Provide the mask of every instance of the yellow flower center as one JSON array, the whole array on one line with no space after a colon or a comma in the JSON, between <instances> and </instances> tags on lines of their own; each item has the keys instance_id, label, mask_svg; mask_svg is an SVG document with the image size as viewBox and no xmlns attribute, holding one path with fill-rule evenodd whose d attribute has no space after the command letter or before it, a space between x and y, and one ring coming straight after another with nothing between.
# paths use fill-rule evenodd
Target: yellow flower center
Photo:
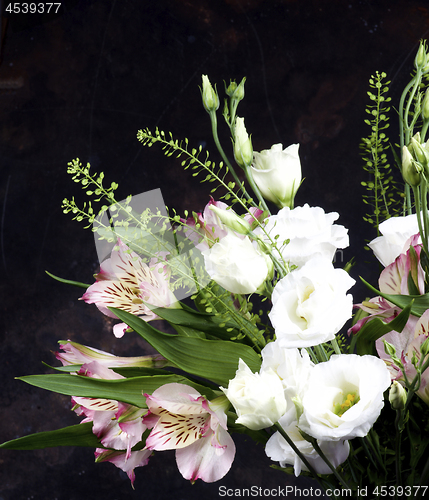
<instances>
[{"instance_id":1,"label":"yellow flower center","mask_svg":"<svg viewBox=\"0 0 429 500\"><path fill-rule=\"evenodd\" d=\"M353 392L351 392L346 395L341 403L334 403L333 408L334 406L333 412L340 417L348 410L359 401L360 398Z\"/></svg>"}]
</instances>

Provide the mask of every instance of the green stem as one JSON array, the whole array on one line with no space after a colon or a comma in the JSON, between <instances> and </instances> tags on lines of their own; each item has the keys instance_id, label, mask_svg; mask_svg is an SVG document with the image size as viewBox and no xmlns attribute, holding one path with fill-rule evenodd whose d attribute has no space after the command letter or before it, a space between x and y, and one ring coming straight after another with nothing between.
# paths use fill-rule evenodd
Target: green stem
<instances>
[{"instance_id":1,"label":"green stem","mask_svg":"<svg viewBox=\"0 0 429 500\"><path fill-rule=\"evenodd\" d=\"M314 479L318 481L321 486L323 486L319 477L315 470L303 454L302 454L293 441L288 435L281 425L278 422L273 425L276 429L286 441L292 449L302 461L307 468L309 472L313 475Z\"/></svg>"},{"instance_id":2,"label":"green stem","mask_svg":"<svg viewBox=\"0 0 429 500\"><path fill-rule=\"evenodd\" d=\"M222 158L227 166L233 177L236 183L243 191L244 196L249 200L251 199L250 195L248 194L230 162L227 157L220 143L217 131L217 119L215 111L210 111L210 116L212 127L212 134L217 148Z\"/></svg>"},{"instance_id":3,"label":"green stem","mask_svg":"<svg viewBox=\"0 0 429 500\"><path fill-rule=\"evenodd\" d=\"M399 107L400 144L400 150L402 155L403 146L409 143L410 139L410 129L408 123L408 115L410 106L421 80L421 71L419 69L414 77L405 88L401 96ZM405 183L405 193L407 214L412 214L411 201L410 186ZM413 87L409 98L404 113L404 104L406 96L412 87Z\"/></svg>"},{"instance_id":4,"label":"green stem","mask_svg":"<svg viewBox=\"0 0 429 500\"><path fill-rule=\"evenodd\" d=\"M340 349L336 338L335 338L331 340L331 345L333 348L335 353L338 354L342 354L341 350Z\"/></svg>"},{"instance_id":5,"label":"green stem","mask_svg":"<svg viewBox=\"0 0 429 500\"><path fill-rule=\"evenodd\" d=\"M328 361L328 358L326 352L321 344L315 346L315 349L319 359L319 362L323 362Z\"/></svg>"},{"instance_id":6,"label":"green stem","mask_svg":"<svg viewBox=\"0 0 429 500\"><path fill-rule=\"evenodd\" d=\"M425 141L425 139L427 131L429 124L429 120L425 119L420 133L421 141L422 145Z\"/></svg>"},{"instance_id":7,"label":"green stem","mask_svg":"<svg viewBox=\"0 0 429 500\"><path fill-rule=\"evenodd\" d=\"M395 427L396 431L395 446L395 462L396 482L396 486L402 486L401 458L400 453L401 455L401 437L400 424L402 417L403 410L396 410Z\"/></svg>"},{"instance_id":8,"label":"green stem","mask_svg":"<svg viewBox=\"0 0 429 500\"><path fill-rule=\"evenodd\" d=\"M422 179L420 186L420 194L422 202L422 212L423 222L424 234L421 234L422 242L425 238L425 243L424 247L428 248L429 226L428 216L427 197L427 182L425 177L423 174Z\"/></svg>"},{"instance_id":9,"label":"green stem","mask_svg":"<svg viewBox=\"0 0 429 500\"><path fill-rule=\"evenodd\" d=\"M400 149L402 153L402 149L405 144L404 128L404 124L405 118L403 112L404 108L404 104L406 96L411 88L413 86L416 79L416 75L408 84L405 88L401 96L401 97L399 105L399 116L400 138ZM408 124L407 122L407 126L408 128Z\"/></svg>"},{"instance_id":10,"label":"green stem","mask_svg":"<svg viewBox=\"0 0 429 500\"><path fill-rule=\"evenodd\" d=\"M405 126L405 135L404 139L405 141L405 145L409 143L411 138L412 130L409 126L408 121L409 110L414 99L415 94L420 85L421 79L421 70L422 69L418 68L415 76L412 81L412 85L413 87L410 93L406 106L403 118Z\"/></svg>"},{"instance_id":11,"label":"green stem","mask_svg":"<svg viewBox=\"0 0 429 500\"><path fill-rule=\"evenodd\" d=\"M332 472L341 485L347 490L350 491L351 489L347 483L341 476L333 465L330 461L325 455L322 451L318 444L316 439L315 439L311 441L311 443L315 450L319 455L332 471Z\"/></svg>"},{"instance_id":12,"label":"green stem","mask_svg":"<svg viewBox=\"0 0 429 500\"><path fill-rule=\"evenodd\" d=\"M421 236L423 248L427 256L428 254L429 256L428 251L427 239L425 236L423 228L422 220L421 216L422 216L421 210L420 197L420 191L419 186L415 186L417 187L413 187L413 191L415 203L417 220L420 234ZM427 207L426 210L427 212ZM427 213L426 216L427 218Z\"/></svg>"}]
</instances>

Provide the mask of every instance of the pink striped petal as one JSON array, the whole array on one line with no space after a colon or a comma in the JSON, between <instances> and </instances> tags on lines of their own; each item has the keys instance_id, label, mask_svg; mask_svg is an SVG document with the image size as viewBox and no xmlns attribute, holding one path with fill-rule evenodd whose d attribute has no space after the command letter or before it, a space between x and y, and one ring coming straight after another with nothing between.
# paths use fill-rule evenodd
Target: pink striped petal
<instances>
[{"instance_id":1,"label":"pink striped petal","mask_svg":"<svg viewBox=\"0 0 429 500\"><path fill-rule=\"evenodd\" d=\"M191 446L176 450L176 460L178 468L184 478L193 482L199 479L209 483L217 481L224 477L230 469L235 455L235 444L228 432L221 428L219 428L217 435L218 446L212 446L210 437L202 438L196 441Z\"/></svg>"}]
</instances>

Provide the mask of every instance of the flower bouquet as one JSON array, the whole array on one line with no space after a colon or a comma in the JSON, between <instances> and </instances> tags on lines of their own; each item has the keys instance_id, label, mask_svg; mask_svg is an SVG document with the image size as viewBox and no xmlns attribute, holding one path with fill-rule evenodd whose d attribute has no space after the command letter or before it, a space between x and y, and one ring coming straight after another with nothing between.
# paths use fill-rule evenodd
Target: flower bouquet
<instances>
[{"instance_id":1,"label":"flower bouquet","mask_svg":"<svg viewBox=\"0 0 429 500\"><path fill-rule=\"evenodd\" d=\"M319 484L319 492L332 498L393 496L422 498L427 492L429 479L429 336L429 222L427 200L429 169L429 142L425 142L429 119L429 90L425 90L429 66L426 44L422 42L416 55L414 71L399 103L400 145L390 147L386 134L389 110L385 75L377 73L370 80L369 137L362 141L364 163L372 178L367 184L368 222L375 226L380 235L368 244L383 267L377 289L365 282L372 296L353 307L351 261L342 268L334 263L336 254L349 245L347 230L335 222L340 215L307 204L294 208L294 199L302 180L298 144L256 152L237 109L244 96L245 80L228 84L222 114L232 138L234 166L218 139L219 94L204 74L202 81L202 102L211 120L214 142L222 160L216 164L207 153L162 131L140 130L137 137L144 146L160 146L166 155L180 158L182 166L210 186L210 198L203 212L180 215L165 206L160 189L119 200L115 199L116 182L105 188L103 173L94 174L77 159L68 164L68 172L92 200L80 208L73 199L63 201L63 210L93 229L101 269L92 285L74 282L51 275L57 280L86 289L81 299L118 321L112 333L124 343L129 335L138 335L155 350L155 354L125 358L68 340L61 340L54 374L20 377L26 383L72 397L72 409L83 419L74 426L24 437L3 443L0 447L17 450L76 445L94 447L96 462L110 462L127 473L133 485L136 469L160 458L158 452L175 449L178 469L186 480L216 482L227 474L235 457L234 434L242 432L263 445L274 466L288 474L312 476ZM388 167L387 155L391 153L403 177L399 183ZM356 311L347 333L343 330L355 307ZM163 332L154 327L152 320L163 320Z\"/></svg>"}]
</instances>

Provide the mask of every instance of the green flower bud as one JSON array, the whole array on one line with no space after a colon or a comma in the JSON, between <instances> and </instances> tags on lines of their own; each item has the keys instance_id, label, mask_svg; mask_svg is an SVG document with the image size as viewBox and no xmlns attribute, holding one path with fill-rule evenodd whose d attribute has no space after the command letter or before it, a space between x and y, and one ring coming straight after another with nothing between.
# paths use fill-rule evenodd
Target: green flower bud
<instances>
[{"instance_id":1,"label":"green flower bud","mask_svg":"<svg viewBox=\"0 0 429 500\"><path fill-rule=\"evenodd\" d=\"M231 81L229 86L226 90L227 95L232 99L237 101L241 101L244 97L245 94L244 89L244 84L246 80L245 76L240 83L238 86L235 81Z\"/></svg>"},{"instance_id":2,"label":"green flower bud","mask_svg":"<svg viewBox=\"0 0 429 500\"><path fill-rule=\"evenodd\" d=\"M232 97L234 93L237 88L237 85L235 81L231 81L229 86L226 89L226 94L230 97Z\"/></svg>"},{"instance_id":3,"label":"green flower bud","mask_svg":"<svg viewBox=\"0 0 429 500\"><path fill-rule=\"evenodd\" d=\"M227 227L240 234L247 235L251 229L250 224L244 219L240 217L231 209L226 210L219 208L212 204L208 207L218 216L222 223L226 225Z\"/></svg>"},{"instance_id":4,"label":"green flower bud","mask_svg":"<svg viewBox=\"0 0 429 500\"><path fill-rule=\"evenodd\" d=\"M429 118L429 89L427 89L425 93L425 94L422 105L422 115L424 120L427 121Z\"/></svg>"},{"instance_id":5,"label":"green flower bud","mask_svg":"<svg viewBox=\"0 0 429 500\"><path fill-rule=\"evenodd\" d=\"M399 382L394 381L390 387L389 396L389 401L393 410L404 410L407 399L407 394L405 390Z\"/></svg>"},{"instance_id":6,"label":"green flower bud","mask_svg":"<svg viewBox=\"0 0 429 500\"><path fill-rule=\"evenodd\" d=\"M243 118L237 117L236 120L234 134L235 134L234 141L234 156L236 161L239 166L243 168L252 164L253 158L253 149L250 137L248 135L245 127Z\"/></svg>"},{"instance_id":7,"label":"green flower bud","mask_svg":"<svg viewBox=\"0 0 429 500\"><path fill-rule=\"evenodd\" d=\"M429 337L421 344L420 349L420 351L423 357L425 357L428 353L429 355Z\"/></svg>"},{"instance_id":8,"label":"green flower bud","mask_svg":"<svg viewBox=\"0 0 429 500\"><path fill-rule=\"evenodd\" d=\"M416 55L414 64L415 64L416 69L420 68L421 70L427 63L427 56L426 52L425 43L421 40L419 48Z\"/></svg>"},{"instance_id":9,"label":"green flower bud","mask_svg":"<svg viewBox=\"0 0 429 500\"><path fill-rule=\"evenodd\" d=\"M423 167L427 167L429 159L429 156L427 152L422 146L420 143L420 134L418 133L412 138L411 139L411 146L414 153L415 157L419 163L421 163Z\"/></svg>"},{"instance_id":10,"label":"green flower bud","mask_svg":"<svg viewBox=\"0 0 429 500\"><path fill-rule=\"evenodd\" d=\"M207 76L208 75L202 75L202 83L203 87L201 92L202 94L202 98L204 107L208 113L218 110L219 104L219 98L216 91L212 86Z\"/></svg>"},{"instance_id":11,"label":"green flower bud","mask_svg":"<svg viewBox=\"0 0 429 500\"><path fill-rule=\"evenodd\" d=\"M402 174L404 179L409 185L414 186L418 186L420 183L420 171L416 168L416 164L408 148L404 145L402 155Z\"/></svg>"},{"instance_id":12,"label":"green flower bud","mask_svg":"<svg viewBox=\"0 0 429 500\"><path fill-rule=\"evenodd\" d=\"M396 356L396 351L395 347L384 339L382 339L384 344L384 349L386 354L391 357L394 356Z\"/></svg>"}]
</instances>

